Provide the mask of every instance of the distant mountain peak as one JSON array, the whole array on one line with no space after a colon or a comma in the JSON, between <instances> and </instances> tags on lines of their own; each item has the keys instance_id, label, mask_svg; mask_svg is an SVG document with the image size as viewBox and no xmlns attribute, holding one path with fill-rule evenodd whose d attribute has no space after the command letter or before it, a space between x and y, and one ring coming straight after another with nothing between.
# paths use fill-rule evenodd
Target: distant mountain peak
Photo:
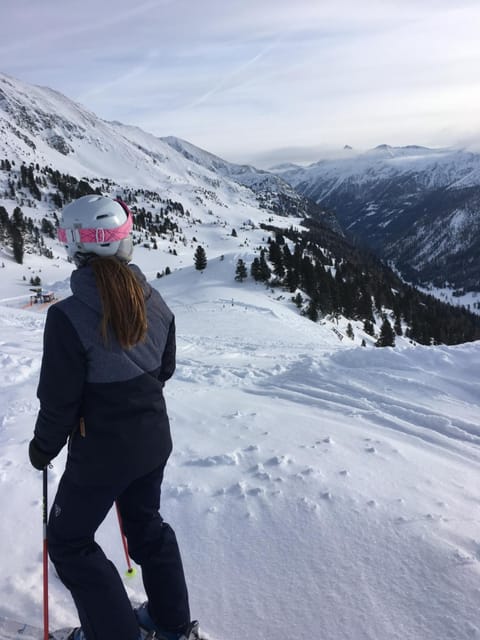
<instances>
[{"instance_id":1,"label":"distant mountain peak","mask_svg":"<svg viewBox=\"0 0 480 640\"><path fill-rule=\"evenodd\" d=\"M302 193L326 208L334 211L344 228L359 241L394 263L410 281L445 287L447 282L457 289L480 291L480 264L477 259L480 251L480 153L451 148L434 149L417 145L398 147L382 144L365 153L324 160L306 167L297 167L281 171L281 175Z\"/></svg>"}]
</instances>

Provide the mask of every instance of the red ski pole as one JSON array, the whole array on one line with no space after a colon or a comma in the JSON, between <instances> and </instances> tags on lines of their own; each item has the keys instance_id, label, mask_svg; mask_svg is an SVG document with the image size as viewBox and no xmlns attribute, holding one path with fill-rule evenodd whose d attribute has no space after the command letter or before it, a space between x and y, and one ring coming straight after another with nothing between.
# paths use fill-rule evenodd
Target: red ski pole
<instances>
[{"instance_id":1,"label":"red ski pole","mask_svg":"<svg viewBox=\"0 0 480 640\"><path fill-rule=\"evenodd\" d=\"M118 522L124 550L127 566L126 577L133 577L136 573L135 568L131 566L130 557L128 551L128 545L126 537L124 533L123 527L122 520L119 508L117 503L115 503L116 507Z\"/></svg>"},{"instance_id":2,"label":"red ski pole","mask_svg":"<svg viewBox=\"0 0 480 640\"><path fill-rule=\"evenodd\" d=\"M48 494L48 472L46 466L43 470L43 606L44 628L44 640L49 640L49 618L48 595L48 554L47 531Z\"/></svg>"}]
</instances>

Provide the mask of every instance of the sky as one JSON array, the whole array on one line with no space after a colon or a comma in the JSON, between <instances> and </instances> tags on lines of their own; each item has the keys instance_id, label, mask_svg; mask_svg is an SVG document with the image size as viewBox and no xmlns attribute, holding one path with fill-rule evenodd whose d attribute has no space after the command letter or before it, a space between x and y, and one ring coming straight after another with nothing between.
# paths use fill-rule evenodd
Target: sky
<instances>
[{"instance_id":1,"label":"sky","mask_svg":"<svg viewBox=\"0 0 480 640\"><path fill-rule=\"evenodd\" d=\"M342 149L346 144L362 150L381 144L419 144L434 147L461 144L480 138L480 37L480 3L476 0L292 0L132 0L84 0L80 2L49 0L2 0L0 7L0 71L27 82L56 89L103 118L138 126L158 136L175 135L233 162L251 162L261 167L288 161L306 163L318 160L324 153Z\"/></svg>"}]
</instances>

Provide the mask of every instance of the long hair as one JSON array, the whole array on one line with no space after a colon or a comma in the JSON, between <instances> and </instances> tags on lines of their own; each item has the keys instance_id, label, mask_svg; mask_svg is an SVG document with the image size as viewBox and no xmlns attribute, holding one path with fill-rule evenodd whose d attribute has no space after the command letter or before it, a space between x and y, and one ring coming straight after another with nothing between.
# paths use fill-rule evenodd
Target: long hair
<instances>
[{"instance_id":1,"label":"long hair","mask_svg":"<svg viewBox=\"0 0 480 640\"><path fill-rule=\"evenodd\" d=\"M93 269L103 309L101 331L105 344L108 344L108 338L109 328L111 328L122 348L129 349L145 339L147 328L147 319L144 292L139 281L128 265L114 257L94 257L89 263Z\"/></svg>"}]
</instances>

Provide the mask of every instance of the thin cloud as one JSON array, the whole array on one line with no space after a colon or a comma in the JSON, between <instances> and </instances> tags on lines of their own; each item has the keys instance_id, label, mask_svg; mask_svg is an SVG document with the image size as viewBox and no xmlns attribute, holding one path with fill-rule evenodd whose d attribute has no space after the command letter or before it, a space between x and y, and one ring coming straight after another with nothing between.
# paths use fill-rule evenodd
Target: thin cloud
<instances>
[{"instance_id":1,"label":"thin cloud","mask_svg":"<svg viewBox=\"0 0 480 640\"><path fill-rule=\"evenodd\" d=\"M269 43L260 51L252 57L243 63L237 68L223 77L221 81L203 94L185 106L185 109L190 109L206 102L214 96L224 90L233 86L237 86L242 83L242 79L245 75L245 72L249 71L261 60L278 45L279 39L278 37L274 42Z\"/></svg>"},{"instance_id":2,"label":"thin cloud","mask_svg":"<svg viewBox=\"0 0 480 640\"><path fill-rule=\"evenodd\" d=\"M296 161L303 148L309 160L316 149L347 144L371 146L384 142L445 145L480 129L480 118L475 109L480 97L480 41L476 32L480 19L480 5L472 0L460 0L453 5L450 0L379 0L322 2L281 0L201 0L146 0L137 5L125 0L60 4L55 0L4 0L0 5L0 24L9 26L0 37L1 70L32 83L50 86L77 100L103 118L137 125L157 135L177 135L223 156L246 161L277 149L284 160L285 149L295 149Z\"/></svg>"}]
</instances>

